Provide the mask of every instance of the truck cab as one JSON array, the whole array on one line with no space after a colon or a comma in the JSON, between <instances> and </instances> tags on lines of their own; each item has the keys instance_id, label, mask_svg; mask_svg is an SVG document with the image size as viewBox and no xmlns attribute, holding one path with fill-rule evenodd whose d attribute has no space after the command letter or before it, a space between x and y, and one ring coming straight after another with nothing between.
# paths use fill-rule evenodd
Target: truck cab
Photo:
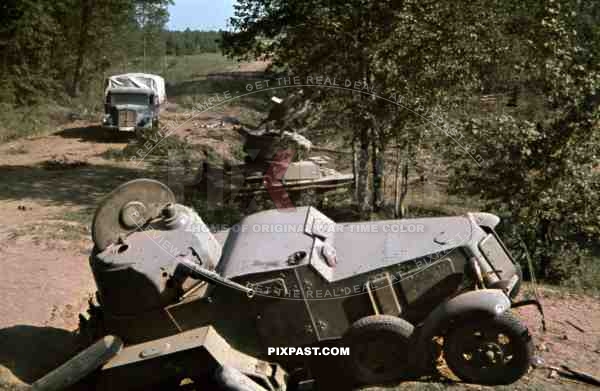
<instances>
[{"instance_id":1,"label":"truck cab","mask_svg":"<svg viewBox=\"0 0 600 391\"><path fill-rule=\"evenodd\" d=\"M159 105L157 95L150 89L125 87L127 88L112 88L107 91L105 103L105 114L103 120L103 126L121 131L135 131L141 129L147 129L158 125L159 113Z\"/></svg>"}]
</instances>

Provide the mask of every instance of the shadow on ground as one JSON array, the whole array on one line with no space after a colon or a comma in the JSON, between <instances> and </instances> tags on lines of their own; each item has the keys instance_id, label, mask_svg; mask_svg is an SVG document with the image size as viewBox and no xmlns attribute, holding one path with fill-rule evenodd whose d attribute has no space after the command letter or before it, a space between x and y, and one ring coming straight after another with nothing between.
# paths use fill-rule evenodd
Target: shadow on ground
<instances>
[{"instance_id":1,"label":"shadow on ground","mask_svg":"<svg viewBox=\"0 0 600 391\"><path fill-rule=\"evenodd\" d=\"M28 199L39 200L59 205L67 204L91 207L95 207L100 199L117 186L127 181L139 178L151 178L166 181L167 172L160 169L152 170L145 168L131 168L108 165L99 165L87 164L83 166L56 170L50 170L40 165L30 166L0 166L0 200L15 200Z\"/></svg>"},{"instance_id":2,"label":"shadow on ground","mask_svg":"<svg viewBox=\"0 0 600 391\"><path fill-rule=\"evenodd\" d=\"M83 141L94 142L112 143L117 142L127 142L135 137L135 132L120 132L115 129L109 129L98 126L89 126L85 127L66 128L54 134L64 138L75 138Z\"/></svg>"},{"instance_id":3,"label":"shadow on ground","mask_svg":"<svg viewBox=\"0 0 600 391\"><path fill-rule=\"evenodd\" d=\"M49 327L39 327L24 325L19 325L0 330L0 365L8 369L15 376L22 381L30 384L65 362L73 356L78 348L76 335L65 330Z\"/></svg>"}]
</instances>

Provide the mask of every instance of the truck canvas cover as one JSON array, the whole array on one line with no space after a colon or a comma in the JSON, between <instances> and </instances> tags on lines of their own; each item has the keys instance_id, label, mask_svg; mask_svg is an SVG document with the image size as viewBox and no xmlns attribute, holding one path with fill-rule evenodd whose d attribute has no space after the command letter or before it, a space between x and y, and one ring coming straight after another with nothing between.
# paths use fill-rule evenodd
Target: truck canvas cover
<instances>
[{"instance_id":1,"label":"truck canvas cover","mask_svg":"<svg viewBox=\"0 0 600 391\"><path fill-rule=\"evenodd\" d=\"M166 99L165 83L163 78L157 75L140 73L130 73L111 76L106 80L106 85L105 96L109 91L110 89L119 88L138 88L151 89L157 96L160 104L163 104Z\"/></svg>"}]
</instances>

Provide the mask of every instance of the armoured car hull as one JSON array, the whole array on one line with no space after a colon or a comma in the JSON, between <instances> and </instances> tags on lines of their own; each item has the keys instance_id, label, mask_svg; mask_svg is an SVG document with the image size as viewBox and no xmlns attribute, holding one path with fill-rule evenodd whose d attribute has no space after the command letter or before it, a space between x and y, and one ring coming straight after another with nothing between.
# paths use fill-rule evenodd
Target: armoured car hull
<instances>
[{"instance_id":1,"label":"armoured car hull","mask_svg":"<svg viewBox=\"0 0 600 391\"><path fill-rule=\"evenodd\" d=\"M285 372L300 367L318 373L317 359L269 355L269 348L284 346L306 347L349 346L350 356L339 362L352 367L350 379L353 384L380 383L427 372L437 358L434 337L443 336L446 359L451 369L466 381L487 384L513 383L527 371L533 348L528 330L509 313L510 307L537 302L513 302L520 278L519 269L493 229L500 219L487 213L472 213L464 216L337 224L313 207L300 207L291 212L271 210L250 215L228 230L213 234L193 210L174 203L174 196L166 186L151 180L138 180L124 184L109 195L96 212L92 229L95 247L89 261L98 287L98 305L94 308L96 332L119 336L126 347L97 366L106 377L152 372L152 376L142 377L152 383L163 378L178 381L179 375L200 380L209 377L222 380L225 373L236 379L228 389L245 390L243 383L251 377L257 390L286 388ZM88 369L77 356L67 367ZM87 354L100 357L91 347ZM50 379L60 378L61 370ZM381 349L371 345L384 343ZM173 365L182 370L173 372Z\"/></svg>"}]
</instances>

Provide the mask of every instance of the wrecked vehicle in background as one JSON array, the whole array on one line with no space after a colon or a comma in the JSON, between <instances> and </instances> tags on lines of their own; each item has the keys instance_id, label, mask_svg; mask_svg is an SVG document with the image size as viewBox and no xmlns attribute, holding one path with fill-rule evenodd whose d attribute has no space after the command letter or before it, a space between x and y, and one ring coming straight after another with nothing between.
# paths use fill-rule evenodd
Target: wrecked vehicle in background
<instances>
[{"instance_id":1,"label":"wrecked vehicle in background","mask_svg":"<svg viewBox=\"0 0 600 391\"><path fill-rule=\"evenodd\" d=\"M278 209L296 205L321 205L328 195L339 192L347 192L352 189L355 176L351 173L342 173L332 168L332 159L327 156L308 156L313 143L300 134L286 131L252 130L237 126L237 131L244 137L245 162L236 163L226 162L222 164L205 161L193 182L185 186L186 199L192 201L205 195L217 203L238 202L243 207L255 201L272 201Z\"/></svg>"},{"instance_id":2,"label":"wrecked vehicle in background","mask_svg":"<svg viewBox=\"0 0 600 391\"><path fill-rule=\"evenodd\" d=\"M66 386L94 372L97 389L147 389L159 385L172 389L184 381L198 383L200 389L253 390L286 390L316 380L317 386L330 382L326 389L346 389L342 381L348 381L347 386L381 383L431 373L442 350L449 368L464 381L485 384L511 384L526 373L534 349L529 331L509 309L539 301L515 302L521 280L520 269L494 230L500 218L486 213L470 213L463 216L346 223L336 223L311 206L288 211L269 210L249 215L226 231L212 232L194 211L175 202L175 196L167 186L153 180L141 179L123 184L106 197L95 213L92 228L94 248L89 261L98 288L97 302L82 319L82 330L102 339L33 385L40 390L50 390L47 384ZM320 364L321 356L270 354L277 347L315 348L348 347L350 355L331 357L327 365ZM343 366L344 380L338 374Z\"/></svg>"},{"instance_id":3,"label":"wrecked vehicle in background","mask_svg":"<svg viewBox=\"0 0 600 391\"><path fill-rule=\"evenodd\" d=\"M335 160L325 154L312 155L313 143L303 135L289 126L306 108L290 113L289 105L298 98L294 96L287 101L273 96L272 100L275 104L268 116L255 130L239 125L234 127L243 139L244 161L229 161L224 163L205 161L193 181L185 185L185 198L191 202L195 199L207 196L217 203L237 202L243 206L253 205L253 201L273 201L276 208L284 208L293 205L323 205L330 194L347 192L352 189L355 183L354 174L341 172L335 169Z\"/></svg>"},{"instance_id":4,"label":"wrecked vehicle in background","mask_svg":"<svg viewBox=\"0 0 600 391\"><path fill-rule=\"evenodd\" d=\"M166 100L164 79L160 76L147 74L125 74L110 77L106 79L105 98L105 114L102 123L104 127L124 131L134 131L142 129L147 129L158 126L161 106Z\"/></svg>"}]
</instances>

